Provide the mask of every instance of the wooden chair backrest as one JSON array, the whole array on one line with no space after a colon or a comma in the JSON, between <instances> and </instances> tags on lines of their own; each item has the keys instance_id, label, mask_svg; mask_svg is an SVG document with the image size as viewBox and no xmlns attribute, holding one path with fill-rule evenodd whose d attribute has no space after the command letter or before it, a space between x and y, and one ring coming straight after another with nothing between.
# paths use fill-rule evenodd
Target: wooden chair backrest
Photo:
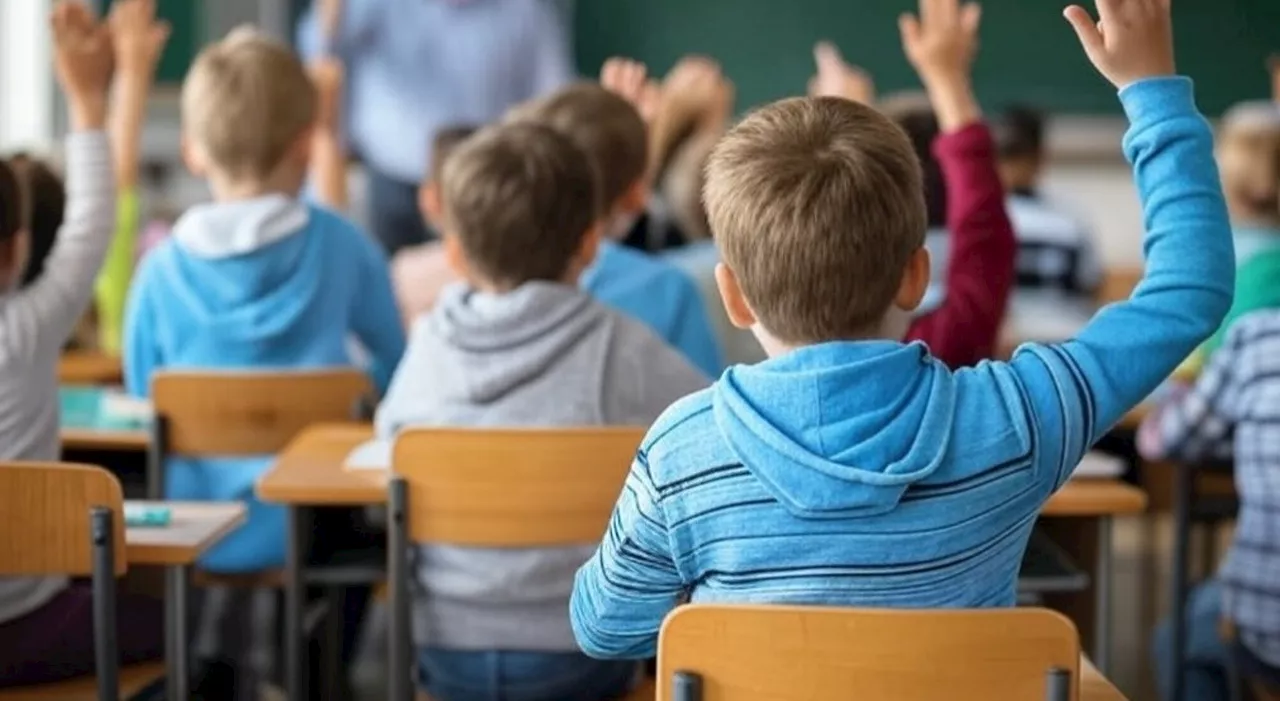
<instances>
[{"instance_id":1,"label":"wooden chair backrest","mask_svg":"<svg viewBox=\"0 0 1280 701\"><path fill-rule=\"evenodd\" d=\"M399 434L393 450L392 471L408 483L409 531L412 541L484 547L526 547L597 543L601 538L646 429L633 427L601 427L597 428L472 430L466 429L412 429Z\"/></svg>"},{"instance_id":2,"label":"wooden chair backrest","mask_svg":"<svg viewBox=\"0 0 1280 701\"><path fill-rule=\"evenodd\" d=\"M159 372L152 378L151 391L155 414L163 420L165 454L192 457L212 456L223 457L264 455L279 452L303 429L315 423L353 420L355 409L371 390L367 377L355 369L327 369L321 370L269 372Z\"/></svg>"},{"instance_id":3,"label":"wooden chair backrest","mask_svg":"<svg viewBox=\"0 0 1280 701\"><path fill-rule=\"evenodd\" d=\"M89 465L49 462L0 462L0 511L5 522L0 529L0 576L65 574L75 576L90 576L93 569L93 540L90 517L93 507L109 508L113 515L113 538L115 550L115 573L122 576L126 569L122 489L116 477L104 469Z\"/></svg>"},{"instance_id":4,"label":"wooden chair backrest","mask_svg":"<svg viewBox=\"0 0 1280 701\"><path fill-rule=\"evenodd\" d=\"M1020 701L1044 698L1047 675L1052 667L1069 671L1072 681L1071 699L1078 698L1079 641L1075 626L1061 614L1043 609L955 610L894 610L785 606L689 605L670 614L661 628L658 659L659 701L672 699L672 675L681 670L701 676L704 701L798 701L802 699L856 699L860 701Z\"/></svg>"}]
</instances>

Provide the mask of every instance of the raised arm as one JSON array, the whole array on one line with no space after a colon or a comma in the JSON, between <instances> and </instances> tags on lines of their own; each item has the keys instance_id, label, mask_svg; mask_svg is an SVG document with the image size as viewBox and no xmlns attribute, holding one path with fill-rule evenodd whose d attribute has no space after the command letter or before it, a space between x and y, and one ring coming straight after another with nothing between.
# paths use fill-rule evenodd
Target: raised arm
<instances>
[{"instance_id":1,"label":"raised arm","mask_svg":"<svg viewBox=\"0 0 1280 701\"><path fill-rule=\"evenodd\" d=\"M1144 214L1146 273L1129 300L1104 308L1074 340L1055 346L1026 345L1011 361L1044 439L1040 451L1061 482L1088 447L1130 409L1147 397L1174 368L1219 326L1232 300L1234 261L1230 229L1214 157L1211 129L1195 107L1191 80L1175 76L1168 0L1097 0L1102 23L1096 24L1082 7L1069 8L1068 15L1094 65L1120 89L1120 99L1131 124L1124 140L1124 151L1133 166Z\"/></svg>"},{"instance_id":2,"label":"raised arm","mask_svg":"<svg viewBox=\"0 0 1280 701\"><path fill-rule=\"evenodd\" d=\"M58 352L87 306L92 292L94 279L102 263L113 227L115 190L113 186L109 143L103 131L106 117L107 93L112 71L111 41L107 29L96 22L88 9L80 2L67 1L56 5L52 18L57 76L67 98L71 131L66 140L66 214L42 276L0 305L0 353L21 357Z\"/></svg>"},{"instance_id":3,"label":"raised arm","mask_svg":"<svg viewBox=\"0 0 1280 701\"><path fill-rule=\"evenodd\" d=\"M343 97L344 69L339 59L324 57L312 62L310 69L318 94L318 115L316 127L312 137L310 172L312 187L319 202L338 211L345 211L349 205L346 154L342 144L341 123L341 104Z\"/></svg>"},{"instance_id":4,"label":"raised arm","mask_svg":"<svg viewBox=\"0 0 1280 701\"><path fill-rule=\"evenodd\" d=\"M124 306L132 275L140 216L137 187L140 162L141 133L146 120L147 101L153 82L156 67L171 30L166 22L156 20L154 0L119 0L113 4L108 24L111 34L117 71L112 104L109 117L109 128L113 151L113 167L118 191L116 229L103 267L95 286L100 342L104 351L120 354Z\"/></svg>"},{"instance_id":5,"label":"raised arm","mask_svg":"<svg viewBox=\"0 0 1280 701\"><path fill-rule=\"evenodd\" d=\"M994 144L971 87L972 64L976 51L980 12L976 4L960 5L957 0L922 0L920 18L907 15L900 20L904 50L926 87L941 131L933 146L947 189L947 226L951 240L951 251L945 274L946 295L940 307L916 320L908 331L907 340L923 340L934 355L953 367L971 365L992 355L1014 279L1016 240L1005 209L1003 188L996 168Z\"/></svg>"}]
</instances>

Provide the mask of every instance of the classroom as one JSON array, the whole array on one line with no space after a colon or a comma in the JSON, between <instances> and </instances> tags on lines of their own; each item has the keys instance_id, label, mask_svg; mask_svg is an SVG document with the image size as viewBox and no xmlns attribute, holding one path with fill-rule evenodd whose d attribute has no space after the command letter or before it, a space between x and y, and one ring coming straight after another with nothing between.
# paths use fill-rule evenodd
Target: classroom
<instances>
[{"instance_id":1,"label":"classroom","mask_svg":"<svg viewBox=\"0 0 1280 701\"><path fill-rule=\"evenodd\" d=\"M1280 701L1280 2L1262 0L3 0L0 24L0 701Z\"/></svg>"}]
</instances>

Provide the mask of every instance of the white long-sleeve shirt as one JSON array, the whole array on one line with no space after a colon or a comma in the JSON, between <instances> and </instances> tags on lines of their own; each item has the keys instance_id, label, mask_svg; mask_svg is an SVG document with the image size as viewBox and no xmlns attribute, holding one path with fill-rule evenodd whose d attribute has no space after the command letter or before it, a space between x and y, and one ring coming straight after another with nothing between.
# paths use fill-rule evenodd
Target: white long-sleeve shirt
<instances>
[{"instance_id":1,"label":"white long-sleeve shirt","mask_svg":"<svg viewBox=\"0 0 1280 701\"><path fill-rule=\"evenodd\" d=\"M0 460L56 460L60 454L57 368L61 350L91 300L94 282L113 234L115 191L108 138L100 131L70 134L66 141L66 180L67 200L65 218L46 263L43 275L25 288L0 296ZM7 578L0 578L0 623L18 618L42 606L66 586L66 578ZM22 537L21 524L4 524L0 538Z\"/></svg>"}]
</instances>

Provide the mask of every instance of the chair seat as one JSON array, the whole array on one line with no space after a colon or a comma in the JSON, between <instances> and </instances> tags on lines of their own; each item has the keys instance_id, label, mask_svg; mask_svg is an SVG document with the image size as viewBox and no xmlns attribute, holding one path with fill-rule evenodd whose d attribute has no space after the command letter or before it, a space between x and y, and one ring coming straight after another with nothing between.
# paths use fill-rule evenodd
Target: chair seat
<instances>
[{"instance_id":1,"label":"chair seat","mask_svg":"<svg viewBox=\"0 0 1280 701\"><path fill-rule=\"evenodd\" d=\"M96 677L84 676L60 682L35 686L16 687L12 689L0 690L0 701L94 701L98 698ZM161 680L165 674L165 667L163 663L156 662L127 666L120 669L119 689L122 699L129 699Z\"/></svg>"},{"instance_id":2,"label":"chair seat","mask_svg":"<svg viewBox=\"0 0 1280 701\"><path fill-rule=\"evenodd\" d=\"M646 677L638 687L616 701L654 701L656 694L656 685L653 679ZM424 692L419 691L416 695L416 701L434 701L433 698Z\"/></svg>"}]
</instances>

